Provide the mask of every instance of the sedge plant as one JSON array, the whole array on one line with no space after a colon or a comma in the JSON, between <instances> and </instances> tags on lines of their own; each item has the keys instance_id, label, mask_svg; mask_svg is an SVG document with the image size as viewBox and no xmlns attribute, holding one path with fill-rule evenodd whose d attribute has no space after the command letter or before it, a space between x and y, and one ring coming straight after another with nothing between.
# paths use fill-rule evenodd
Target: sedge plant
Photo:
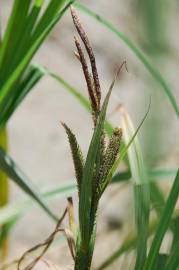
<instances>
[{"instance_id":1,"label":"sedge plant","mask_svg":"<svg viewBox=\"0 0 179 270\"><path fill-rule=\"evenodd\" d=\"M86 82L92 111L92 117L94 126L94 130L88 151L87 156L85 161L75 135L66 124L62 123L67 133L71 149L76 175L79 199L79 229L77 236L75 248L76 252L74 270L83 270L91 269L91 263L94 249L96 233L96 219L99 201L108 184L112 178L112 170L115 163L119 156L119 149L122 136L122 130L117 128L113 129L109 142L107 144L104 128L104 123L108 104L110 96L115 80L113 81L102 105L101 104L101 88L94 54L88 38L73 7L71 7L71 12L74 24L87 52L91 66L91 71L89 71L88 65L81 45L79 39L75 36L75 43L77 50L76 55L81 64Z\"/></svg>"},{"instance_id":2,"label":"sedge plant","mask_svg":"<svg viewBox=\"0 0 179 270\"><path fill-rule=\"evenodd\" d=\"M76 137L69 127L64 122L62 124L66 131L69 141L75 169L78 189L79 201L79 229L76 238L76 242L75 249L76 253L75 260L75 270L91 269L91 263L94 249L96 233L96 220L99 202L101 197L108 185L111 181L120 161L123 159L128 149L140 127L145 119L146 114L142 122L127 145L120 152L120 147L122 136L122 128L112 128L110 137L107 142L105 131L105 124L106 112L109 100L115 81L116 77L115 77L101 106L101 88L94 54L88 38L73 7L71 7L71 12L74 24L86 50L91 67L90 71L79 39L75 35L75 43L77 51L75 54L78 60L80 61L86 82L89 97L94 128L93 134L85 161L82 152L78 143ZM123 65L123 63L118 70L117 75L120 71Z\"/></svg>"},{"instance_id":3,"label":"sedge plant","mask_svg":"<svg viewBox=\"0 0 179 270\"><path fill-rule=\"evenodd\" d=\"M70 8L74 24L87 52L91 65L91 72L90 72L79 40L75 36L75 43L77 50L76 56L81 63L87 86L92 111L92 115L94 126L94 130L85 162L76 137L66 124L62 123L67 133L70 145L75 169L78 188L79 200L79 229L77 234L75 250L76 250L75 263L75 270L91 269L91 263L95 244L96 230L96 219L99 201L103 193L110 182L121 157L122 151L119 151L122 135L122 129L114 129L108 143L106 141L104 126L105 117L110 95L114 84L114 80L104 101L101 107L101 89L94 54L88 38L74 9ZM148 181L139 144L136 138L132 138L135 131L129 118L127 113L123 113L124 124L126 143L128 146L134 140L133 145L129 150L127 146L130 167L134 182L134 192L135 214L137 236L136 243L136 258L133 269L138 270L149 270L158 269L164 254L160 254L160 248L164 237L169 227L178 197L179 193L179 171L177 174L167 201L162 212L154 233L154 238L149 248L149 252L147 255L148 237L150 230L150 185ZM166 254L166 260L161 264L168 269L177 269L178 265L178 256L176 256L178 245L175 240L175 248L168 254Z\"/></svg>"}]
</instances>

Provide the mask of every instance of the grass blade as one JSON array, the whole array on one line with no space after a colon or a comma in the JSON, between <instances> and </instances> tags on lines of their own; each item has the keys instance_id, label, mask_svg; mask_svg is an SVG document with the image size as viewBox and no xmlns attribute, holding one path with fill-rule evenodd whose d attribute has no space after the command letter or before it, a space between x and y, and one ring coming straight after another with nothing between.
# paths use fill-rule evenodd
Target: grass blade
<instances>
[{"instance_id":1,"label":"grass blade","mask_svg":"<svg viewBox=\"0 0 179 270\"><path fill-rule=\"evenodd\" d=\"M8 222L15 217L26 213L27 211L26 210L30 209L34 204L32 200L31 199L27 200L21 199L21 200L9 204L1 209L0 210L0 224L2 224ZM67 182L67 184L63 184L58 187L59 186L49 189L45 189L48 191L42 192L40 192L41 194L45 199L58 198L70 196L75 192L77 192L77 186L74 179L74 181L70 182L72 181ZM113 178L110 184L115 183L113 184L123 181L129 181L131 177L131 175L129 171L125 171L127 172L122 172L118 175ZM157 178L156 182L158 179L159 173L156 171ZM176 175L176 171L172 172L171 170L172 174ZM159 171L162 172L162 176L164 173L164 171ZM167 170L166 175L168 175L168 171ZM154 175L154 172L152 172L152 175ZM153 178L154 180L155 182L155 178Z\"/></svg>"},{"instance_id":2,"label":"grass blade","mask_svg":"<svg viewBox=\"0 0 179 270\"><path fill-rule=\"evenodd\" d=\"M13 6L11 13L10 17L9 15L9 20L7 26L4 37L3 38L2 45L0 51L0 68L5 64L3 63L7 63L8 57L8 53L12 53L12 51L14 44L16 44L17 39L18 35L21 31L19 31L21 27L23 27L24 24L25 14L27 14L28 8L31 1L29 0L26 1L22 0L15 0Z\"/></svg>"},{"instance_id":3,"label":"grass blade","mask_svg":"<svg viewBox=\"0 0 179 270\"><path fill-rule=\"evenodd\" d=\"M36 52L46 37L54 26L60 19L68 8L71 2L69 2L61 12L56 15L44 30L38 38L32 45L22 60L17 66L13 73L12 74L5 83L3 87L1 88L0 97L0 101L1 103L6 96L11 90L14 84L22 74Z\"/></svg>"},{"instance_id":4,"label":"grass blade","mask_svg":"<svg viewBox=\"0 0 179 270\"><path fill-rule=\"evenodd\" d=\"M152 170L147 170L148 182L149 180L151 184L153 184L157 181L168 180L175 177L177 170L178 169L150 169ZM112 183L118 183L116 182L120 181L118 182L130 180L131 176L131 174L130 170L127 170L123 172L119 172L115 174L113 178ZM164 198L162 194L158 195L163 197L159 200L165 203L165 202ZM158 187L157 188L158 190Z\"/></svg>"},{"instance_id":5,"label":"grass blade","mask_svg":"<svg viewBox=\"0 0 179 270\"><path fill-rule=\"evenodd\" d=\"M75 7L79 9L102 24L112 32L128 46L133 52L145 67L156 81L158 83L170 102L177 116L178 118L179 116L179 107L170 87L169 87L167 83L157 68L151 63L140 49L126 36L113 25L113 24L97 14L88 8L84 5L76 2L74 5L75 5Z\"/></svg>"},{"instance_id":6,"label":"grass blade","mask_svg":"<svg viewBox=\"0 0 179 270\"><path fill-rule=\"evenodd\" d=\"M150 186L147 180L145 168L141 150L139 142L137 136L133 140L132 146L128 149L128 156L129 164L131 172L132 179L134 183L134 193L135 213L135 217L137 233L138 236L137 241L137 256L136 260L135 269L138 270L142 269L146 258L147 246L148 231L149 221L150 199ZM135 132L132 122L129 116L126 111L122 108L122 122L123 134L126 145L129 143L132 137Z\"/></svg>"},{"instance_id":7,"label":"grass blade","mask_svg":"<svg viewBox=\"0 0 179 270\"><path fill-rule=\"evenodd\" d=\"M86 97L81 94L80 93L77 89L72 86L59 75L52 73L51 72L47 70L49 76L50 76L56 80L58 82L66 89L68 90L68 92L72 94L79 102L88 112L91 112L91 108L90 103Z\"/></svg>"},{"instance_id":8,"label":"grass blade","mask_svg":"<svg viewBox=\"0 0 179 270\"><path fill-rule=\"evenodd\" d=\"M8 180L6 174L4 172L0 170L0 207L4 206L8 201L8 195L9 191L8 184ZM5 151L7 151L8 143L7 133L6 129L5 129L0 132L0 147Z\"/></svg>"},{"instance_id":9,"label":"grass blade","mask_svg":"<svg viewBox=\"0 0 179 270\"><path fill-rule=\"evenodd\" d=\"M155 268L152 270L165 269L166 264L168 257L168 256L169 255L165 254L160 253L157 258L157 260Z\"/></svg>"},{"instance_id":10,"label":"grass blade","mask_svg":"<svg viewBox=\"0 0 179 270\"><path fill-rule=\"evenodd\" d=\"M37 25L35 30L33 34L32 41L34 42L48 26L49 22L49 18L52 18L56 16L64 4L65 2L65 0L52 0L54 1L50 1L43 15ZM73 3L73 2L74 1L70 2Z\"/></svg>"},{"instance_id":11,"label":"grass blade","mask_svg":"<svg viewBox=\"0 0 179 270\"><path fill-rule=\"evenodd\" d=\"M112 263L114 263L114 261L118 259L126 252L128 252L136 247L137 241L138 234L137 236L136 233L135 233L131 231L131 233L130 231L120 247L111 255L96 269L98 270L102 270L110 266L111 266ZM155 221L154 221L150 224L149 231L149 235L151 235L154 231L158 223L156 219Z\"/></svg>"},{"instance_id":12,"label":"grass blade","mask_svg":"<svg viewBox=\"0 0 179 270\"><path fill-rule=\"evenodd\" d=\"M1 86L2 87L4 82L8 79L13 70L14 65L14 61L16 57L21 55L21 50L19 50L19 40L23 41L24 37L24 33L26 29L27 19L31 1L29 0L25 1L27 0L18 1L20 0L15 0L14 2L14 6L11 14L9 23L7 26L7 31L5 31L5 36L3 40L3 45L4 51L0 57L1 66L0 67L1 72L0 76L0 80ZM11 25L11 20L13 18L12 24ZM15 14L14 19L13 17L14 13ZM8 33L8 29L10 30Z\"/></svg>"},{"instance_id":13,"label":"grass blade","mask_svg":"<svg viewBox=\"0 0 179 270\"><path fill-rule=\"evenodd\" d=\"M172 253L169 257L165 268L163 269L168 270L177 270L179 266L179 241Z\"/></svg>"},{"instance_id":14,"label":"grass blade","mask_svg":"<svg viewBox=\"0 0 179 270\"><path fill-rule=\"evenodd\" d=\"M128 144L121 149L119 159L118 157L114 164L107 177L105 181L105 182L101 188L101 189L103 193L105 189L110 182L111 182L112 178L112 177L117 169L117 167L118 167L120 163L124 158L127 154L127 152L133 141L139 131L145 120L148 114L149 110L149 107L148 110L143 118L141 122L137 128L135 132L131 138L131 139Z\"/></svg>"},{"instance_id":15,"label":"grass blade","mask_svg":"<svg viewBox=\"0 0 179 270\"><path fill-rule=\"evenodd\" d=\"M91 107L90 103L86 97L80 93L77 89L72 86L65 80L59 75L53 73L49 71L47 71L49 76L50 76L56 80L70 93L74 96L85 109L86 110L89 112L91 112ZM111 137L113 128L112 126L108 121L105 121L105 130L107 133L109 137L110 135Z\"/></svg>"},{"instance_id":16,"label":"grass blade","mask_svg":"<svg viewBox=\"0 0 179 270\"><path fill-rule=\"evenodd\" d=\"M21 217L25 215L32 207L36 206L33 199L31 198L29 199L21 199L15 202L9 204L0 209L0 224L8 223L15 219L17 220ZM66 183L59 185L61 186L56 186L52 188L46 188L46 191L40 192L41 197L46 200L48 199L56 198L60 199L65 197L70 196L75 192L77 191L77 189L75 181L70 182Z\"/></svg>"},{"instance_id":17,"label":"grass blade","mask_svg":"<svg viewBox=\"0 0 179 270\"><path fill-rule=\"evenodd\" d=\"M172 242L171 251L172 253L174 249L175 251L175 247L178 245L179 241L179 229L178 231L179 225L179 218L177 215L173 220L172 224L171 225L171 229L173 233L173 238Z\"/></svg>"},{"instance_id":18,"label":"grass blade","mask_svg":"<svg viewBox=\"0 0 179 270\"><path fill-rule=\"evenodd\" d=\"M45 74L45 72L43 69L33 65L28 68L22 79L16 86L14 89L13 94L12 92L7 95L4 100L0 105L0 113L1 111L0 118L0 127L1 129L5 125L16 109L20 104L26 96L39 81Z\"/></svg>"},{"instance_id":19,"label":"grass blade","mask_svg":"<svg viewBox=\"0 0 179 270\"><path fill-rule=\"evenodd\" d=\"M0 208L7 204L9 199L9 185L7 176L4 172L0 170ZM7 251L7 238L6 240L7 232L7 224L3 223L1 227L0 240L0 261L4 261L6 257ZM8 140L7 131L8 130L4 129L0 131L0 146L4 149L2 150L7 151L8 145Z\"/></svg>"},{"instance_id":20,"label":"grass blade","mask_svg":"<svg viewBox=\"0 0 179 270\"><path fill-rule=\"evenodd\" d=\"M167 230L169 226L171 218L172 215L177 201L179 196L179 170L178 168L177 174L170 193L167 200L166 205L164 209L154 237L152 244L149 251L149 255L148 255L144 269L147 270L152 270L155 265L158 255L161 244Z\"/></svg>"},{"instance_id":21,"label":"grass blade","mask_svg":"<svg viewBox=\"0 0 179 270\"><path fill-rule=\"evenodd\" d=\"M49 216L55 220L58 220L48 207L43 199L37 191L38 189L35 187L34 187L32 183L24 174L18 167L10 157L0 148L0 169L5 172L8 176L10 178L26 193L34 199L45 211Z\"/></svg>"},{"instance_id":22,"label":"grass blade","mask_svg":"<svg viewBox=\"0 0 179 270\"><path fill-rule=\"evenodd\" d=\"M80 230L82 242L84 246L82 247L85 249L88 247L90 238L90 221L91 207L92 195L93 179L94 167L97 155L98 155L100 147L101 139L101 135L103 130L107 107L111 91L109 91L106 97L101 110L96 128L95 128L88 152L86 160L84 167L82 180L81 187L79 202L79 212Z\"/></svg>"}]
</instances>

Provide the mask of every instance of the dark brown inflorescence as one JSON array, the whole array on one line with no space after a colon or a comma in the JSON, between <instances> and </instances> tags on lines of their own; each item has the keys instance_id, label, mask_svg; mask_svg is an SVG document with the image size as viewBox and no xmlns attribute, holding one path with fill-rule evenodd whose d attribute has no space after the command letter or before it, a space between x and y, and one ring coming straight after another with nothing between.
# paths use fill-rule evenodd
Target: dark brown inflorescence
<instances>
[{"instance_id":1,"label":"dark brown inflorescence","mask_svg":"<svg viewBox=\"0 0 179 270\"><path fill-rule=\"evenodd\" d=\"M80 62L82 67L87 86L89 98L90 100L94 125L96 127L101 109L101 90L94 52L87 36L83 28L75 9L71 5L71 13L73 20L74 24L83 43L89 58L91 66L91 70L89 69L86 58L79 40L76 36L74 38L77 51L75 55ZM101 195L101 187L105 181L108 174L117 158L119 153L119 149L122 136L122 130L117 128L112 131L113 132L108 144L106 146L106 137L104 129L103 129L100 140L101 141L100 146L99 156L97 157L96 164L94 168L94 199L97 203ZM78 187L79 193L83 174L84 163L82 153L78 144L75 136L70 129L66 124L62 123L62 124L65 129L68 136L72 154L74 164ZM125 60L119 68L110 86L110 92L114 85L116 78L124 65L127 69Z\"/></svg>"},{"instance_id":2,"label":"dark brown inflorescence","mask_svg":"<svg viewBox=\"0 0 179 270\"><path fill-rule=\"evenodd\" d=\"M76 13L73 7L71 7L71 12L74 24L85 47L91 64L91 67L92 75L89 73L87 63L82 50L80 43L76 37L75 38L75 43L78 51L79 57L78 57L81 63L85 77L88 89L88 91L91 103L92 111L93 109L94 121L94 122L96 126L96 121L99 114L100 108L101 94L101 90L98 73L96 65L96 62L92 47L91 46L88 38L80 22L79 18Z\"/></svg>"}]
</instances>

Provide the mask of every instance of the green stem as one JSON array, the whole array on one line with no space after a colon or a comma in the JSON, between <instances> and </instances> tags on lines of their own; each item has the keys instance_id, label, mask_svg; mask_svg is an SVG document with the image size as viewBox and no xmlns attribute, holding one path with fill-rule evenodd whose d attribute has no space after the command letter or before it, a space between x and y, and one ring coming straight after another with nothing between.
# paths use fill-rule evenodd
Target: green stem
<instances>
[{"instance_id":1,"label":"green stem","mask_svg":"<svg viewBox=\"0 0 179 270\"><path fill-rule=\"evenodd\" d=\"M90 237L89 243L87 243L82 240L80 232L79 231L78 237L76 243L76 253L75 266L74 270L90 270L91 268L92 259L93 255L96 237L96 220L97 204L92 206L91 216L90 221L91 221L90 226L90 231L85 233L87 233L91 236Z\"/></svg>"},{"instance_id":2,"label":"green stem","mask_svg":"<svg viewBox=\"0 0 179 270\"><path fill-rule=\"evenodd\" d=\"M73 269L78 270L90 270L91 265L91 261L92 259L90 255L87 251L83 251L83 250L81 247L79 251L77 254L76 260L75 263L75 268Z\"/></svg>"},{"instance_id":3,"label":"green stem","mask_svg":"<svg viewBox=\"0 0 179 270\"><path fill-rule=\"evenodd\" d=\"M93 231L91 235L91 237L89 245L85 248L84 249L84 245L82 242L79 235L77 242L76 249L77 251L75 263L75 267L74 270L90 270L91 268L92 259L93 255L95 241L96 235L96 225L94 225Z\"/></svg>"},{"instance_id":4,"label":"green stem","mask_svg":"<svg viewBox=\"0 0 179 270\"><path fill-rule=\"evenodd\" d=\"M5 173L1 171L0 172L0 207L1 207L5 206L8 202L9 194L9 190L8 179ZM2 261L5 259L7 251L7 242L5 238L4 240L4 236L6 233L6 224L2 225L0 233L0 240L3 239L0 247L0 261ZM7 149L8 141L6 128L4 128L4 129L0 131L0 147L7 151Z\"/></svg>"}]
</instances>

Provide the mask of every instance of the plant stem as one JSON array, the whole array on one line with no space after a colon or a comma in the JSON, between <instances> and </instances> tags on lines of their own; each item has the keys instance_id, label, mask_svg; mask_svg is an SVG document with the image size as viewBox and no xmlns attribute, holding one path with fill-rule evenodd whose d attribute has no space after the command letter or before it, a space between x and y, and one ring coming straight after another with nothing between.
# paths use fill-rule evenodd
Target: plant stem
<instances>
[{"instance_id":1,"label":"plant stem","mask_svg":"<svg viewBox=\"0 0 179 270\"><path fill-rule=\"evenodd\" d=\"M74 270L89 270L91 269L91 265L93 254L95 241L96 235L96 225L94 225L93 234L92 232L90 242L87 248L84 248L84 246L80 238L80 236L77 241L77 246L76 248L77 252L76 257Z\"/></svg>"},{"instance_id":2,"label":"plant stem","mask_svg":"<svg viewBox=\"0 0 179 270\"><path fill-rule=\"evenodd\" d=\"M1 207L5 206L8 202L9 194L9 190L8 179L5 173L0 170L0 207ZM7 252L7 239L5 239L4 240L3 235L6 234L6 224L2 225L0 234L0 238L3 238L2 243L0 247L0 261L2 261L5 259ZM7 149L8 141L6 128L4 128L4 129L0 131L0 147L4 149L3 150L7 151Z\"/></svg>"},{"instance_id":3,"label":"plant stem","mask_svg":"<svg viewBox=\"0 0 179 270\"><path fill-rule=\"evenodd\" d=\"M90 270L91 262L92 258L93 257L89 255L88 251L83 251L83 250L81 247L80 250L77 254L76 260L75 263L75 268L73 269L78 270Z\"/></svg>"},{"instance_id":4,"label":"plant stem","mask_svg":"<svg viewBox=\"0 0 179 270\"><path fill-rule=\"evenodd\" d=\"M82 240L80 232L79 233L76 243L76 254L75 265L74 270L90 270L91 268L92 259L93 255L96 237L96 219L97 205L93 205L93 210L91 213L91 222L89 236L90 234L90 239L88 244L86 243Z\"/></svg>"}]
</instances>

